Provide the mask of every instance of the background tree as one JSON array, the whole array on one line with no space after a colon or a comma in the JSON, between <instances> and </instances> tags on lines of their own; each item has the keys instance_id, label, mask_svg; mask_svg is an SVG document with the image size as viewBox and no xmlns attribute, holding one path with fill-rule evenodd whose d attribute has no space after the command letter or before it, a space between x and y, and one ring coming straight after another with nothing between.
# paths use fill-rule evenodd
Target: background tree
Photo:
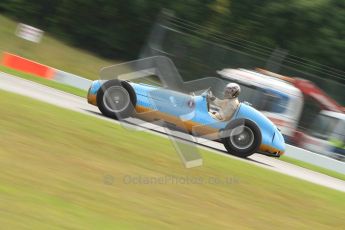
<instances>
[{"instance_id":1,"label":"background tree","mask_svg":"<svg viewBox=\"0 0 345 230\"><path fill-rule=\"evenodd\" d=\"M285 62L293 67L322 77L344 82L345 61L345 2L341 0L201 0L178 0L174 1L164 0L41 0L1 0L0 5L0 11L23 22L39 27L74 45L91 51L99 55L110 58L133 59L137 57L144 44L157 17L162 8L172 9L176 17L203 27L194 29L195 35L220 43L255 56L267 58L273 49L277 48L287 50L289 54ZM186 43L190 44L193 49L214 65L224 63L214 60L212 53L202 53L201 44L198 39L186 39ZM256 61L243 62L243 57L236 55L235 59L245 67L254 65ZM194 68L201 69L196 60ZM185 29L186 25L182 25L179 29Z\"/></svg>"}]
</instances>

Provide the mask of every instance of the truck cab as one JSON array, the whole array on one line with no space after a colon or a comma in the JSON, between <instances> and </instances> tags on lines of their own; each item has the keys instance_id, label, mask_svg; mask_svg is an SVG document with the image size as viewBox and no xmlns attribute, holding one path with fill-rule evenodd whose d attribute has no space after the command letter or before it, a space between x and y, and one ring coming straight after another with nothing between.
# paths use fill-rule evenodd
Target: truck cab
<instances>
[{"instance_id":1,"label":"truck cab","mask_svg":"<svg viewBox=\"0 0 345 230\"><path fill-rule=\"evenodd\" d=\"M324 110L319 113L314 120L312 124L305 134L302 136L303 140L301 141L302 147L311 151L319 153L340 160L345 161L345 114L343 113Z\"/></svg>"}]
</instances>

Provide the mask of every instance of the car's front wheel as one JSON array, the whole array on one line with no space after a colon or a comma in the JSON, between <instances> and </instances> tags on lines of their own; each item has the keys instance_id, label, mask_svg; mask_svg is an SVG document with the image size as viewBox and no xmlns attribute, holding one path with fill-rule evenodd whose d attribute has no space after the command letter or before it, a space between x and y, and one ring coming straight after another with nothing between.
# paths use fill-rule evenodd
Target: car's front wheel
<instances>
[{"instance_id":1,"label":"car's front wheel","mask_svg":"<svg viewBox=\"0 0 345 230\"><path fill-rule=\"evenodd\" d=\"M229 123L226 128L222 131L221 135L222 137L222 141L228 153L236 156L245 158L253 154L258 150L261 143L261 134L260 130L257 125L253 122L249 120L244 119L240 119Z\"/></svg>"},{"instance_id":2,"label":"car's front wheel","mask_svg":"<svg viewBox=\"0 0 345 230\"><path fill-rule=\"evenodd\" d=\"M99 90L97 94L97 105L100 110L105 116L121 120L130 117L134 112L134 107L136 103L136 96L134 91L130 84L126 82L122 81L115 80L111 80L104 83Z\"/></svg>"}]
</instances>

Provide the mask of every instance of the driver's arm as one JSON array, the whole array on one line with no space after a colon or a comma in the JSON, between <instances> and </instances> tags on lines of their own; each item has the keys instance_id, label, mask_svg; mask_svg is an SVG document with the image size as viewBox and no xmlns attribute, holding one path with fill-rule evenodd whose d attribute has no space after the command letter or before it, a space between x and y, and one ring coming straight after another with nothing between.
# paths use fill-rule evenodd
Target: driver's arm
<instances>
[{"instance_id":1,"label":"driver's arm","mask_svg":"<svg viewBox=\"0 0 345 230\"><path fill-rule=\"evenodd\" d=\"M215 96L212 94L212 91L211 93L207 95L212 104L216 105L217 106L221 107L222 105L223 100L219 99Z\"/></svg>"},{"instance_id":2,"label":"driver's arm","mask_svg":"<svg viewBox=\"0 0 345 230\"><path fill-rule=\"evenodd\" d=\"M222 106L223 102L222 104L223 100L216 98L211 102L214 104L219 107L223 107Z\"/></svg>"},{"instance_id":3,"label":"driver's arm","mask_svg":"<svg viewBox=\"0 0 345 230\"><path fill-rule=\"evenodd\" d=\"M221 107L222 105L222 101L224 100L219 99L213 95L212 91L209 91L207 96L211 103L215 105Z\"/></svg>"}]
</instances>

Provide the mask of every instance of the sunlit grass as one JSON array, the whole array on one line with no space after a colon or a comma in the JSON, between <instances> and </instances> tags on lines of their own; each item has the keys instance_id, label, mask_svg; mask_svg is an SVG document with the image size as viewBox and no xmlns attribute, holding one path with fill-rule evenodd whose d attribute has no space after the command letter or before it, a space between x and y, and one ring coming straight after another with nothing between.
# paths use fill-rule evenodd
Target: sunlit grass
<instances>
[{"instance_id":1,"label":"sunlit grass","mask_svg":"<svg viewBox=\"0 0 345 230\"><path fill-rule=\"evenodd\" d=\"M92 79L99 79L99 72L101 68L118 63L118 60L108 60L98 57L94 54L71 46L60 41L45 33L43 39L39 44L27 41L17 37L15 34L16 27L18 22L16 22L0 14L0 52L10 52L49 66L87 78Z\"/></svg>"},{"instance_id":2,"label":"sunlit grass","mask_svg":"<svg viewBox=\"0 0 345 230\"><path fill-rule=\"evenodd\" d=\"M0 225L2 229L342 229L345 225L345 194L255 166L247 163L201 150L204 162L202 167L190 169L184 168L169 140L149 133L132 131L115 124L89 116L50 105L20 96L0 91L0 169ZM137 183L128 183L130 178L147 178L202 178L203 182L187 184L182 181L176 183L146 184L142 181ZM210 178L216 178L222 182L229 178L228 183L209 183Z\"/></svg>"}]
</instances>

